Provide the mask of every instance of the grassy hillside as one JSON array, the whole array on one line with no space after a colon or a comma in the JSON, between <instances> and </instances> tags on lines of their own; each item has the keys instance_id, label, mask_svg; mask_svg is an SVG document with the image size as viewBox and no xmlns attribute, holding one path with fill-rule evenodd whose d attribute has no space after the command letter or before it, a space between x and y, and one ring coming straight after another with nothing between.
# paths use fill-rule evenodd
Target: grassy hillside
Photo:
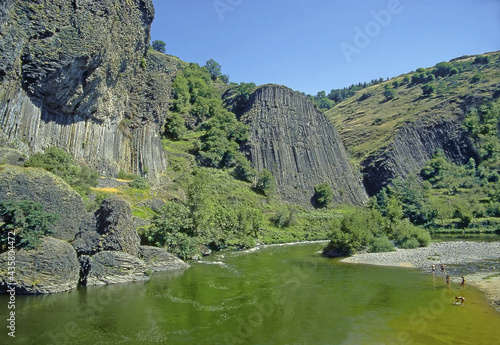
<instances>
[{"instance_id":1,"label":"grassy hillside","mask_svg":"<svg viewBox=\"0 0 500 345\"><path fill-rule=\"evenodd\" d=\"M325 114L334 123L338 130L348 151L356 162L360 162L371 154L385 147L390 143L399 127L405 123L423 120L431 122L445 118L453 118L464 113L464 99L471 96L487 99L500 94L500 54L496 52L479 56L458 58L449 62L454 70L446 74L434 67L422 69L402 75L385 82L358 91L356 95L336 105ZM422 87L427 84L432 85L434 92L428 96L423 95ZM424 76L424 81L417 81L419 76ZM387 88L392 91L386 92Z\"/></svg>"}]
</instances>

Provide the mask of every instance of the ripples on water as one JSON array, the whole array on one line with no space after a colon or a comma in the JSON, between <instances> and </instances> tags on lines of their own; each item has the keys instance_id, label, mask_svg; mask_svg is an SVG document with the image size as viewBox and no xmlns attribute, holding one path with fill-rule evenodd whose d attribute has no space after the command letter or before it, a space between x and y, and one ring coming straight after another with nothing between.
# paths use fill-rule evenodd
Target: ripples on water
<instances>
[{"instance_id":1,"label":"ripples on water","mask_svg":"<svg viewBox=\"0 0 500 345\"><path fill-rule=\"evenodd\" d=\"M19 311L16 344L286 344L408 344L498 344L500 316L486 301L480 292L468 286L464 290L454 285L447 289L444 278L438 274L434 277L414 270L384 267L342 264L336 259L323 258L318 253L322 244L302 244L304 245L266 247L243 252L218 253L200 262L193 262L189 270L154 274L149 282L100 287L91 287L53 296L18 296L17 307ZM466 296L466 304L462 307L452 305L457 294ZM7 304L3 295L0 303ZM6 339L2 333L0 343Z\"/></svg>"}]
</instances>

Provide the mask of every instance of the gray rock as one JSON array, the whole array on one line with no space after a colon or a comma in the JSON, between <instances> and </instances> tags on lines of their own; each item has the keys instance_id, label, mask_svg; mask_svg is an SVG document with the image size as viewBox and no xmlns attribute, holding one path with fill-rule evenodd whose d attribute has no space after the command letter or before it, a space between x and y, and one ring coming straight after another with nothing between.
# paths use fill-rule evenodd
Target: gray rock
<instances>
[{"instance_id":1,"label":"gray rock","mask_svg":"<svg viewBox=\"0 0 500 345\"><path fill-rule=\"evenodd\" d=\"M121 251L136 256L139 254L140 239L136 231L132 217L130 205L124 200L117 197L111 197L104 200L99 208L94 214L86 216L81 224L80 230L76 236L73 245L80 255L91 255L101 251Z\"/></svg>"},{"instance_id":2,"label":"gray rock","mask_svg":"<svg viewBox=\"0 0 500 345\"><path fill-rule=\"evenodd\" d=\"M7 164L11 165L24 166L27 157L21 151L14 149L5 147L1 147L0 150L0 164Z\"/></svg>"},{"instance_id":3,"label":"gray rock","mask_svg":"<svg viewBox=\"0 0 500 345\"><path fill-rule=\"evenodd\" d=\"M21 249L15 252L15 278L17 285L16 291L19 293L32 294L46 294L62 292L76 288L79 280L80 266L75 249L68 243L51 237L42 238L42 242L39 248L30 250ZM9 251L0 255L0 292L5 294L9 281L8 270L7 268Z\"/></svg>"},{"instance_id":4,"label":"gray rock","mask_svg":"<svg viewBox=\"0 0 500 345\"><path fill-rule=\"evenodd\" d=\"M477 154L470 139L462 128L464 114L458 114L453 118L441 119L438 123L430 121L425 117L414 123L403 125L397 132L392 142L386 147L372 154L361 163L364 184L369 195L374 195L396 178L404 179L410 174L418 175L427 162L438 149L442 150L450 161L460 165L466 163L471 157L478 159Z\"/></svg>"},{"instance_id":5,"label":"gray rock","mask_svg":"<svg viewBox=\"0 0 500 345\"><path fill-rule=\"evenodd\" d=\"M146 262L147 268L153 271L153 272L157 272L173 270L189 268L190 266L186 263L180 259L173 255L169 253L164 249L155 247L147 246L140 246L141 258Z\"/></svg>"},{"instance_id":6,"label":"gray rock","mask_svg":"<svg viewBox=\"0 0 500 345\"><path fill-rule=\"evenodd\" d=\"M13 0L3 0L0 5L0 118L0 143L6 143L10 146L27 148L29 153L40 152L49 146L63 147L77 159L96 169L103 175L115 175L121 170L147 175L151 179L156 178L167 167L167 158L161 143L160 133L165 122L171 91L171 82L181 64L179 60L161 53L149 52L151 23L154 16L152 0L117 1L77 1L57 0L45 2Z\"/></svg>"},{"instance_id":7,"label":"gray rock","mask_svg":"<svg viewBox=\"0 0 500 345\"><path fill-rule=\"evenodd\" d=\"M315 185L327 182L333 190L335 203L363 204L368 200L361 181L361 176L348 161L347 153L335 128L320 111L302 95L286 87L274 85L264 85L256 90L250 97L247 109L242 118L250 127L250 136L247 147L247 151L253 167L258 170L269 169L273 174L277 183L277 192L285 201L305 205L311 205Z\"/></svg>"},{"instance_id":8,"label":"gray rock","mask_svg":"<svg viewBox=\"0 0 500 345\"><path fill-rule=\"evenodd\" d=\"M31 200L42 203L46 212L58 214L61 219L52 226L53 233L50 236L60 239L70 241L74 239L80 225L82 219L86 213L85 205L80 195L68 185L60 178L40 168L24 168L13 166L4 166L0 168L0 200Z\"/></svg>"},{"instance_id":9,"label":"gray rock","mask_svg":"<svg viewBox=\"0 0 500 345\"><path fill-rule=\"evenodd\" d=\"M114 251L103 251L91 256L81 256L80 261L82 268L81 283L88 286L95 285L101 285L145 281L149 280L149 276L146 273L147 267L144 261L136 257L126 253Z\"/></svg>"}]
</instances>

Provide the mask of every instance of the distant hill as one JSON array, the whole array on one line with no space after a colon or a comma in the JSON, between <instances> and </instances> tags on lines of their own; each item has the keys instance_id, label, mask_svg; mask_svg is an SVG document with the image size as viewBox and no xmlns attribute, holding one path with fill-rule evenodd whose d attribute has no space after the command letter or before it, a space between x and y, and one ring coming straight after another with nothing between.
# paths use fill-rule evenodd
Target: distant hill
<instances>
[{"instance_id":1,"label":"distant hill","mask_svg":"<svg viewBox=\"0 0 500 345\"><path fill-rule=\"evenodd\" d=\"M341 102L326 112L326 116L333 122L342 138L344 145L364 175L364 184L369 194L374 194L396 177L404 177L411 173L418 173L437 149L443 149L446 155L455 163L463 163L476 155L469 139L462 128L462 123L468 111L500 96L500 54L495 52L476 56L463 56L427 69L422 68L387 81L358 91L356 95ZM431 90L430 95L424 95L423 86Z\"/></svg>"}]
</instances>

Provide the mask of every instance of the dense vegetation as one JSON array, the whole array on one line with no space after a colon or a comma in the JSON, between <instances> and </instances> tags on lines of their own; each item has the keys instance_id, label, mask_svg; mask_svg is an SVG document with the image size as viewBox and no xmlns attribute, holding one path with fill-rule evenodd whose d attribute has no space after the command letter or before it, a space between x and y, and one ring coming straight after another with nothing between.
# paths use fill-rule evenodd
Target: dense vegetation
<instances>
[{"instance_id":1,"label":"dense vegetation","mask_svg":"<svg viewBox=\"0 0 500 345\"><path fill-rule=\"evenodd\" d=\"M78 166L71 155L62 149L55 147L50 147L46 149L44 153L37 153L33 155L26 161L25 166L28 167L40 167L60 177L65 181L83 197L86 197L91 191L91 187L97 187L99 175L96 171L84 166Z\"/></svg>"},{"instance_id":2,"label":"dense vegetation","mask_svg":"<svg viewBox=\"0 0 500 345\"><path fill-rule=\"evenodd\" d=\"M52 232L51 227L55 222L59 220L59 216L44 211L41 203L35 202L30 200L18 201L7 200L0 202L0 233L0 244L7 246L9 239L9 233L15 233L15 247L23 247L27 249L32 249L37 247L41 242L40 238L45 235L49 235Z\"/></svg>"},{"instance_id":3,"label":"dense vegetation","mask_svg":"<svg viewBox=\"0 0 500 345\"><path fill-rule=\"evenodd\" d=\"M500 223L500 140L499 130L500 118L500 100L491 103L472 110L467 116L463 126L473 140L479 156L477 162L471 158L467 164L460 166L449 162L447 158L442 151L437 151L433 157L422 170L419 177L415 176L410 176L404 181L397 180L378 194L372 202L373 206L383 214L387 214L389 201L395 198L402 206L404 215L414 224L429 228L435 231L465 231L493 231L498 230Z\"/></svg>"}]
</instances>

